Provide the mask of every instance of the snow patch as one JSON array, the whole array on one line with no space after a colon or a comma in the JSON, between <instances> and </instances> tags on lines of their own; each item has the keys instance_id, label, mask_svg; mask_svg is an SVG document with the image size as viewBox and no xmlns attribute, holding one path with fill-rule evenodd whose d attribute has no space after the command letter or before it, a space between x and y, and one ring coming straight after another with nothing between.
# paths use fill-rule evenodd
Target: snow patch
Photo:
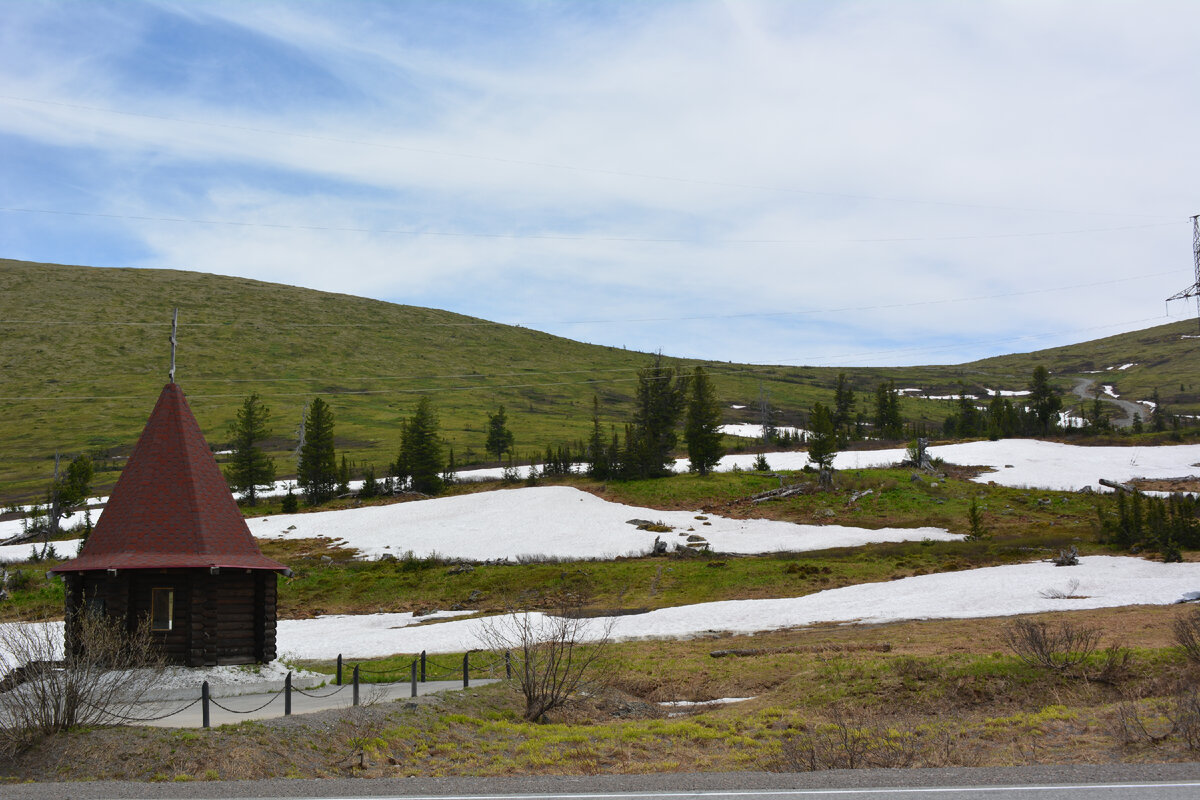
<instances>
[{"instance_id":1,"label":"snow patch","mask_svg":"<svg viewBox=\"0 0 1200 800\"><path fill-rule=\"evenodd\" d=\"M758 424L727 424L719 426L718 431L724 434L753 439L761 439L763 426ZM779 433L787 433L794 436L807 434L806 430L801 428L788 426L778 426L774 429Z\"/></svg>"},{"instance_id":2,"label":"snow patch","mask_svg":"<svg viewBox=\"0 0 1200 800\"><path fill-rule=\"evenodd\" d=\"M934 574L832 589L796 598L712 602L654 610L645 614L614 617L612 635L619 640L683 638L717 632L747 634L834 622L874 624L906 620L994 617L1059 610L1171 604L1200 589L1200 563L1163 564L1130 557L1088 556L1077 567L1059 568L1046 561ZM459 652L480 646L480 634L485 622L477 618L416 627L391 624L398 615L383 614L282 621L278 625L280 650L305 659L333 659L340 653L357 659L426 650L433 653ZM1077 593L1087 597L1065 600L1044 597L1041 593L1068 580L1079 580ZM609 620L592 620L584 635L598 636ZM541 615L533 614L532 624L539 624Z\"/></svg>"},{"instance_id":3,"label":"snow patch","mask_svg":"<svg viewBox=\"0 0 1200 800\"><path fill-rule=\"evenodd\" d=\"M605 559L648 552L659 537L671 545L684 542L683 532L701 535L713 551L744 554L799 551L858 546L879 541L960 540L960 536L935 527L870 529L832 525L810 525L759 519L730 519L711 514L702 528L695 519L697 511L665 511L610 502L572 487L551 486L510 489L371 507L256 518L250 522L252 534L260 538L292 539L321 537L342 542L370 559L389 554L399 557L410 551L418 557L437 556L478 561L530 557ZM675 530L666 534L637 529L629 519L658 520Z\"/></svg>"}]
</instances>

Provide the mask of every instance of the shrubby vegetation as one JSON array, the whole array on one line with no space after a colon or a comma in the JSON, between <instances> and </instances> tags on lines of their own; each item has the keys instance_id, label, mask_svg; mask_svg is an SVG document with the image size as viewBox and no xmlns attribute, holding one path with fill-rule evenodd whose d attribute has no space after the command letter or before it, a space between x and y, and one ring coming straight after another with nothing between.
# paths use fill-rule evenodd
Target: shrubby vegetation
<instances>
[{"instance_id":1,"label":"shrubby vegetation","mask_svg":"<svg viewBox=\"0 0 1200 800\"><path fill-rule=\"evenodd\" d=\"M1165 498L1144 495L1139 492L1127 493L1117 492L1114 508L1105 503L1097 506L1102 542L1130 551L1147 550L1158 552L1165 561L1180 561L1182 549L1192 550L1200 548L1200 499L1193 495L1175 493Z\"/></svg>"}]
</instances>

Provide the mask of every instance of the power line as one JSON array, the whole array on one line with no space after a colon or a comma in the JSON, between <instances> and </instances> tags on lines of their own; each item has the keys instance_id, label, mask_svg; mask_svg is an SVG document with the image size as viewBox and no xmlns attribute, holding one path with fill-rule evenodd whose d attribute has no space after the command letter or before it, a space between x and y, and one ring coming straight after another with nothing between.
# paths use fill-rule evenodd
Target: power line
<instances>
[{"instance_id":1,"label":"power line","mask_svg":"<svg viewBox=\"0 0 1200 800\"><path fill-rule=\"evenodd\" d=\"M359 147L369 147L417 154L530 167L693 185L743 189L843 199L1034 213L1049 213L1085 216L1114 216L1164 219L1163 215L1135 213L1084 211L1072 209L1033 208L905 197L800 189L790 187L683 177L585 166L466 153L383 142L322 135L286 130L237 125L212 121L126 111L66 102L7 95L0 95L0 100L56 107L218 129L222 129Z\"/></svg>"},{"instance_id":2,"label":"power line","mask_svg":"<svg viewBox=\"0 0 1200 800\"><path fill-rule=\"evenodd\" d=\"M827 361L882 355L895 355L901 353L937 352L967 346L991 345L1040 339L1057 336L1118 328L1128 325L1156 321L1168 318L1166 314L1147 318L1109 323L1103 325L1062 331L1033 334L994 340L979 340L972 342L956 342L951 344L930 346L917 348L897 348L822 357L817 361ZM987 358L1000 358L1010 354ZM793 361L799 359L781 359L785 361ZM876 367L891 369L891 367ZM812 366L818 366L815 362Z\"/></svg>"},{"instance_id":3,"label":"power line","mask_svg":"<svg viewBox=\"0 0 1200 800\"><path fill-rule=\"evenodd\" d=\"M420 322L421 327L521 327L536 331L533 326L554 326L641 323L717 320L819 315L823 314L872 311L1001 299L1066 291L1131 282L1143 282L1148 278L1177 274L1178 270L1165 271L1116 279L1001 293L872 305L861 305L785 311L625 318L525 321L507 323L484 320L456 322ZM395 327L391 322L367 323L288 323L251 319L236 319L214 322L180 322L180 328L212 328L242 326L261 327L274 329L375 328ZM162 321L55 320L51 319L11 320L0 320L0 326L102 326L165 327L171 323ZM428 313L456 313L435 309L418 309Z\"/></svg>"},{"instance_id":4,"label":"power line","mask_svg":"<svg viewBox=\"0 0 1200 800\"><path fill-rule=\"evenodd\" d=\"M640 379L636 376L625 378L597 378L580 381L559 381L403 389L398 388L350 390L328 393L333 397L383 395L405 395L487 390L492 391L547 387L597 385L634 382ZM827 368L814 363L802 364L759 364L740 369L723 369L721 363L697 359L671 359L677 363L689 361L713 370L714 375L754 375L785 370L794 370L808 367ZM87 395L83 396L0 396L0 402L53 402L146 400L146 395ZM1112 328L1162 318L1153 317L1084 328L991 340L980 340L965 344L975 346L1029 340ZM830 356L819 360L827 361L836 358L849 358L905 352L932 352L963 346L961 343L920 348L897 348L839 356ZM552 371L525 373L532 376L580 373L592 371L605 372L627 372L640 370L640 368L601 369L595 370ZM245 394L189 394L189 399L243 399ZM311 397L313 391L303 392L272 392L262 396L271 398L288 397ZM329 381L329 376L309 379L313 381ZM903 369L906 367L888 367L883 369ZM253 383L254 379L236 379ZM356 380L371 380L371 378L357 378Z\"/></svg>"},{"instance_id":5,"label":"power line","mask_svg":"<svg viewBox=\"0 0 1200 800\"><path fill-rule=\"evenodd\" d=\"M1062 230L986 234L968 234L933 236L879 237L861 237L838 239L723 239L510 233L440 231L411 228L374 228L350 226L328 226L160 216L122 214L19 207L0 207L0 212L54 215L94 218L280 230L365 233L369 234L519 240L638 243L643 244L769 245L902 243L1036 238L1134 230L1175 225L1175 221L1132 225Z\"/></svg>"}]
</instances>

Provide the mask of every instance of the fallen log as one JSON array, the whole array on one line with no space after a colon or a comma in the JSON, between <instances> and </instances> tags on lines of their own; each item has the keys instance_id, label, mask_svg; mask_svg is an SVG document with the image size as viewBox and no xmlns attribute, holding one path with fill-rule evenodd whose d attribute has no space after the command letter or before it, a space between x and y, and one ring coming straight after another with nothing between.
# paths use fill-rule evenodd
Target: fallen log
<instances>
[{"instance_id":1,"label":"fallen log","mask_svg":"<svg viewBox=\"0 0 1200 800\"><path fill-rule=\"evenodd\" d=\"M1097 481L1103 486L1115 489L1119 491L1132 494L1139 493L1137 489L1130 484L1126 484L1101 478Z\"/></svg>"},{"instance_id":2,"label":"fallen log","mask_svg":"<svg viewBox=\"0 0 1200 800\"><path fill-rule=\"evenodd\" d=\"M766 500L783 498L804 492L806 484L800 483L788 486L770 490L753 495L748 498L750 502L762 502Z\"/></svg>"}]
</instances>

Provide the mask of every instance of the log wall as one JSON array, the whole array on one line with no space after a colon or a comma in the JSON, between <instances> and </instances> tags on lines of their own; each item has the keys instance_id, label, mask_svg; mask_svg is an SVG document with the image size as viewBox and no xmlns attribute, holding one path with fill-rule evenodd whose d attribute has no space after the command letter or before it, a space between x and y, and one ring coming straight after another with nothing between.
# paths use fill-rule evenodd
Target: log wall
<instances>
[{"instance_id":1,"label":"log wall","mask_svg":"<svg viewBox=\"0 0 1200 800\"><path fill-rule=\"evenodd\" d=\"M158 588L174 589L172 630L153 632L169 662L190 666L245 664L270 661L276 658L276 623L277 577L273 571L223 570L215 574L205 570L123 570L114 575L104 572L65 574L67 647L76 648L73 622L82 609L92 608L124 621L129 630L135 630L139 621L150 615L152 590Z\"/></svg>"}]
</instances>

